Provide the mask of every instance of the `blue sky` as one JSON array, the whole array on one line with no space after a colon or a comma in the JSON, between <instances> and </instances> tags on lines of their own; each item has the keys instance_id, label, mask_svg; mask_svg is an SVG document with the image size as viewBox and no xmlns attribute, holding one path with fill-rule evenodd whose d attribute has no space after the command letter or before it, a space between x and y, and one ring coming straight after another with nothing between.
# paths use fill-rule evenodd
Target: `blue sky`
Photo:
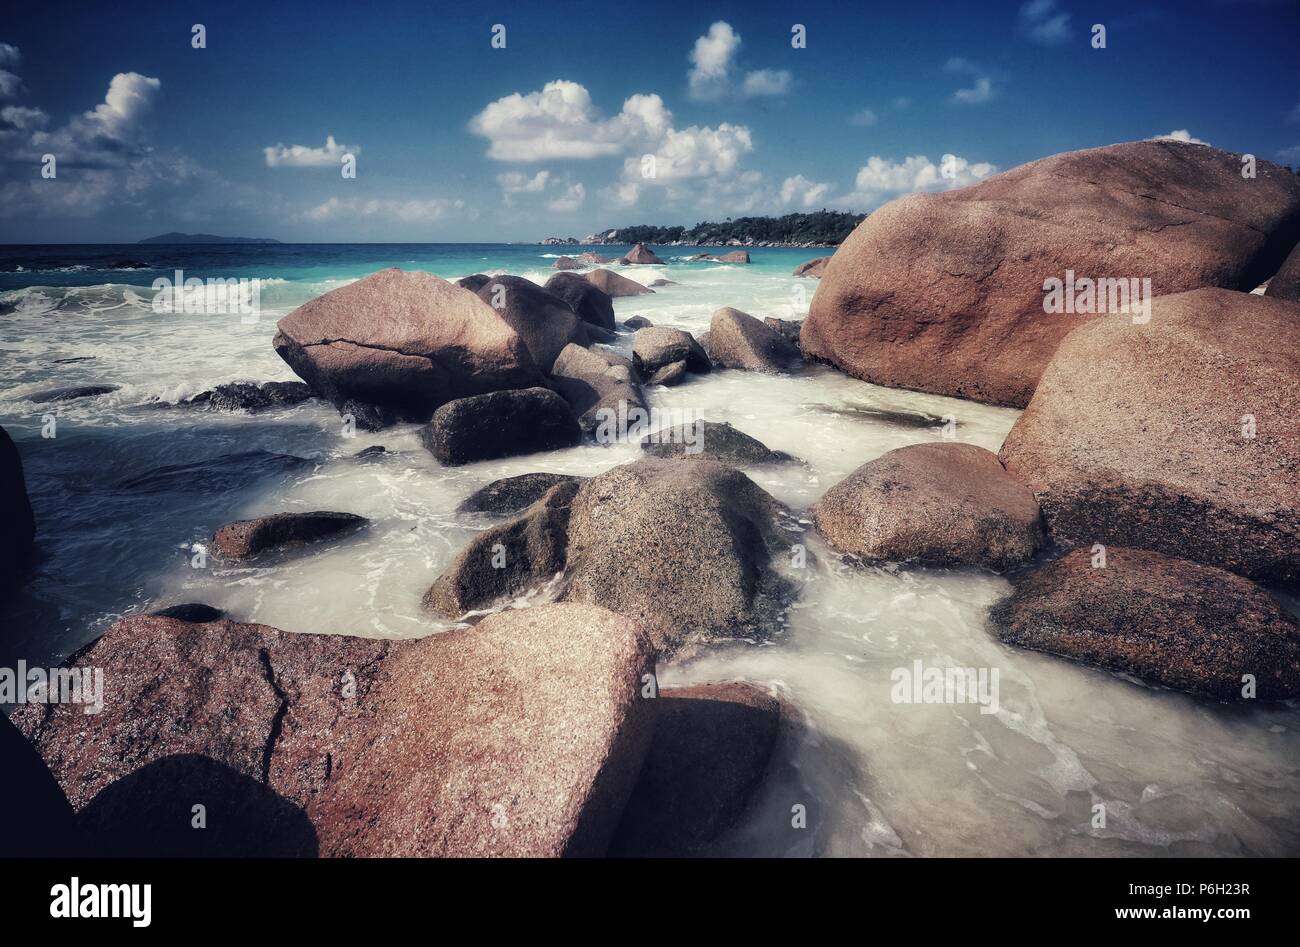
<instances>
[{"instance_id":1,"label":"blue sky","mask_svg":"<svg viewBox=\"0 0 1300 947\"><path fill-rule=\"evenodd\" d=\"M7 5L0 24L0 242L125 242L169 230L275 237L287 241L527 241L637 223L674 223L829 207L866 211L908 191L958 186L1054 152L1176 132L1230 150L1300 166L1300 1L1178 0L1149 4L1047 0L1024 2L750 3L608 5L384 3L167 3ZM1092 24L1106 26L1106 49L1091 47ZM56 155L56 178L42 178L42 155ZM192 25L206 27L206 49L192 48ZM356 178L342 176L342 155L356 156ZM793 25L806 27L806 48L792 47ZM494 24L505 25L505 48L492 48ZM655 155L654 177L644 174L646 154Z\"/></svg>"}]
</instances>

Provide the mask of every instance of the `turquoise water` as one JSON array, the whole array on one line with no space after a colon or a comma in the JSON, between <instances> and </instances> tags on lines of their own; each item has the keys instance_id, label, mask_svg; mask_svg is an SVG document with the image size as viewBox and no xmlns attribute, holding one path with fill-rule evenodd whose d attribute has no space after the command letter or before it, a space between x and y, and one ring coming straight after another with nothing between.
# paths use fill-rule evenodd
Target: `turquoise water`
<instances>
[{"instance_id":1,"label":"turquoise water","mask_svg":"<svg viewBox=\"0 0 1300 947\"><path fill-rule=\"evenodd\" d=\"M537 470L592 475L641 455L636 443L587 446L445 469L421 446L414 424L348 437L334 409L315 402L250 416L176 407L174 402L224 382L294 379L270 345L277 319L304 301L386 266L428 270L449 279L475 272L512 273L545 282L555 257L581 248L504 245L277 245L245 247L0 247L0 422L18 441L38 522L38 557L24 585L0 606L0 666L57 662L124 614L187 601L206 601L236 618L303 632L413 638L453 627L422 612L421 594L483 524L454 513L461 499L493 479ZM767 645L740 644L659 668L664 682L749 679L780 692L800 724L781 745L757 804L719 852L735 854L917 855L1300 854L1300 712L1288 707L1233 709L999 644L986 630L986 610L1010 589L1005 578L979 570L849 569L815 545L814 560L786 629ZM806 463L746 470L755 481L800 514L854 468L893 448L940 437L938 430L886 424L858 408L952 416L958 439L997 450L1018 412L870 385L820 365L784 377L725 370L647 392L650 404L733 425ZM753 249L751 266L685 262L698 248L659 248L664 266L610 267L636 281L673 280L653 294L614 300L619 320L637 314L699 334L724 304L761 316L803 317L817 283L792 277L792 268L826 250ZM194 554L224 522L272 512L319 509L350 511L372 519L368 531L287 559L230 566ZM927 666L998 668L1002 690L996 715L969 705L902 705L891 702L891 672L920 660ZM151 283L179 268L189 277L262 279L260 317L154 312ZM53 405L30 399L51 386L117 384L111 394ZM379 459L357 460L355 453L374 444L388 449ZM790 824L794 805L807 809L807 829ZM632 334L622 333L611 348L629 353ZM1106 805L1106 827L1092 824L1097 804ZM518 608L546 599L544 591L509 605ZM148 269L113 269L117 262L148 263ZM627 248L595 247L609 257Z\"/></svg>"}]
</instances>

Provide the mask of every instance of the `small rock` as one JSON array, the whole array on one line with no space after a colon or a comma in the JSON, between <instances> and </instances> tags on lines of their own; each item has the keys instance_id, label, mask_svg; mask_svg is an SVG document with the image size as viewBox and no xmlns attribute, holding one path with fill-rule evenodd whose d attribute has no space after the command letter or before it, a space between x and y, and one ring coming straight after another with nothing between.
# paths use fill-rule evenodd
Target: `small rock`
<instances>
[{"instance_id":1,"label":"small rock","mask_svg":"<svg viewBox=\"0 0 1300 947\"><path fill-rule=\"evenodd\" d=\"M216 386L204 399L202 394L190 400L197 404L200 400L214 410L256 412L276 407L288 406L300 403L314 397L311 389L303 382L269 382L261 385L249 383L235 383Z\"/></svg>"},{"instance_id":2,"label":"small rock","mask_svg":"<svg viewBox=\"0 0 1300 947\"><path fill-rule=\"evenodd\" d=\"M227 616L223 611L203 603L184 603L171 606L149 613L156 617L170 618L192 623L208 623L222 620Z\"/></svg>"},{"instance_id":3,"label":"small rock","mask_svg":"<svg viewBox=\"0 0 1300 947\"><path fill-rule=\"evenodd\" d=\"M712 317L706 349L714 365L729 368L779 373L789 372L792 363L799 360L801 351L781 334L750 315L730 307L725 307L716 311Z\"/></svg>"},{"instance_id":4,"label":"small rock","mask_svg":"<svg viewBox=\"0 0 1300 947\"><path fill-rule=\"evenodd\" d=\"M305 513L280 513L232 523L222 527L215 535L214 544L219 554L227 560L238 561L250 558L264 551L299 545L354 531L366 526L369 522L365 517L339 512L317 511Z\"/></svg>"},{"instance_id":5,"label":"small rock","mask_svg":"<svg viewBox=\"0 0 1300 947\"><path fill-rule=\"evenodd\" d=\"M592 272L585 274L584 278L589 282L613 298L652 294L653 290L644 285L606 269L597 269Z\"/></svg>"},{"instance_id":6,"label":"small rock","mask_svg":"<svg viewBox=\"0 0 1300 947\"><path fill-rule=\"evenodd\" d=\"M546 282L545 289L563 300L581 320L587 323L611 332L615 330L616 324L611 297L602 290L575 273L562 272L554 275Z\"/></svg>"},{"instance_id":7,"label":"small rock","mask_svg":"<svg viewBox=\"0 0 1300 947\"><path fill-rule=\"evenodd\" d=\"M793 270L793 275L797 277L815 278L820 279L824 272L827 265L831 261L831 256L823 256L799 265Z\"/></svg>"},{"instance_id":8,"label":"small rock","mask_svg":"<svg viewBox=\"0 0 1300 947\"><path fill-rule=\"evenodd\" d=\"M657 264L662 265L663 261L659 258L642 243L639 243L619 260L623 264Z\"/></svg>"},{"instance_id":9,"label":"small rock","mask_svg":"<svg viewBox=\"0 0 1300 947\"><path fill-rule=\"evenodd\" d=\"M63 402L90 397L95 397L119 390L119 385L97 385L69 386L42 391L25 396L25 400L39 404Z\"/></svg>"},{"instance_id":10,"label":"small rock","mask_svg":"<svg viewBox=\"0 0 1300 947\"><path fill-rule=\"evenodd\" d=\"M494 515L515 515L541 499L552 487L562 483L579 483L587 478L553 473L530 473L494 481L472 494L459 504L457 512L483 513Z\"/></svg>"},{"instance_id":11,"label":"small rock","mask_svg":"<svg viewBox=\"0 0 1300 947\"><path fill-rule=\"evenodd\" d=\"M800 335L802 320L787 320L774 317L767 317L763 320L765 325L779 333L797 349L800 344Z\"/></svg>"},{"instance_id":12,"label":"small rock","mask_svg":"<svg viewBox=\"0 0 1300 947\"><path fill-rule=\"evenodd\" d=\"M562 256L554 261L552 267L558 270L575 270L581 268L582 264L572 258L566 256Z\"/></svg>"},{"instance_id":13,"label":"small rock","mask_svg":"<svg viewBox=\"0 0 1300 947\"><path fill-rule=\"evenodd\" d=\"M579 425L587 436L595 434L605 417L632 410L648 410L638 380L638 374L629 361L615 354L602 350L581 348L575 345L568 345L552 367L552 377L557 388L579 417Z\"/></svg>"},{"instance_id":14,"label":"small rock","mask_svg":"<svg viewBox=\"0 0 1300 947\"><path fill-rule=\"evenodd\" d=\"M634 331L639 329L652 327L653 323L647 318L640 315L634 315L623 322L623 327Z\"/></svg>"},{"instance_id":15,"label":"small rock","mask_svg":"<svg viewBox=\"0 0 1300 947\"><path fill-rule=\"evenodd\" d=\"M656 457L673 457L706 455L720 462L735 465L750 465L791 462L796 458L784 452L771 450L759 441L725 422L698 421L694 424L688 424L646 435L640 442L641 449Z\"/></svg>"},{"instance_id":16,"label":"small rock","mask_svg":"<svg viewBox=\"0 0 1300 947\"><path fill-rule=\"evenodd\" d=\"M665 365L657 369L645 383L649 385L674 386L686 380L687 372L687 362L683 360Z\"/></svg>"},{"instance_id":17,"label":"small rock","mask_svg":"<svg viewBox=\"0 0 1300 947\"><path fill-rule=\"evenodd\" d=\"M525 389L505 391L455 400L439 408L420 433L422 443L444 465L459 465L477 461L558 449L573 446L581 440L581 429L574 412L561 396L548 389L537 387Z\"/></svg>"},{"instance_id":18,"label":"small rock","mask_svg":"<svg viewBox=\"0 0 1300 947\"><path fill-rule=\"evenodd\" d=\"M663 367L679 361L684 361L688 370L699 375L711 371L711 363L705 351L689 332L667 327L650 327L636 331L633 342L633 363L643 375L649 375Z\"/></svg>"}]
</instances>

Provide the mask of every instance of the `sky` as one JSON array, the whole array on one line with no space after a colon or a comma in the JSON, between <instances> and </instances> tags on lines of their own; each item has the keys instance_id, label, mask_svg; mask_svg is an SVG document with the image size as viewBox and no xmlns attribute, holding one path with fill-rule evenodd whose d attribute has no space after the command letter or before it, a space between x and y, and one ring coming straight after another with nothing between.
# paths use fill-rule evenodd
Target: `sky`
<instances>
[{"instance_id":1,"label":"sky","mask_svg":"<svg viewBox=\"0 0 1300 947\"><path fill-rule=\"evenodd\" d=\"M630 3L597 7L539 3L185 3L8 3L0 14L0 243L124 243L171 230L273 238L290 242L533 241L636 224L674 224L826 208L865 212L908 192L956 187L1056 152L1169 134L1300 167L1300 0L1168 0L1152 3L1051 0L958 2Z\"/></svg>"}]
</instances>

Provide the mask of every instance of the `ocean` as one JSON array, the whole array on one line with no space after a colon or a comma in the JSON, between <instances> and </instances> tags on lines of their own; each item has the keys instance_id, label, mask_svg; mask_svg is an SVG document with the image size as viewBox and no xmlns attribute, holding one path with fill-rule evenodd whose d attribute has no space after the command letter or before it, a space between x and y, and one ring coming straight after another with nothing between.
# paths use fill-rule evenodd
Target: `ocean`
<instances>
[{"instance_id":1,"label":"ocean","mask_svg":"<svg viewBox=\"0 0 1300 947\"><path fill-rule=\"evenodd\" d=\"M414 424L347 437L335 410L317 401L249 416L178 406L183 399L226 382L294 380L270 345L277 319L305 301L383 267L425 270L450 279L474 273L513 273L544 283L557 257L587 248L614 257L628 248L481 244L276 245L0 247L0 422L18 442L38 523L38 557L30 577L0 608L0 666L59 662L123 615L187 601L207 602L237 618L301 632L412 638L453 628L421 611L420 596L483 523L454 512L459 500L494 479L538 470L591 475L639 456L636 444L589 446L444 469L420 444ZM1300 806L1300 711L1285 706L1246 709L1219 705L998 643L985 628L987 609L1011 588L1003 577L978 570L849 567L822 546L787 626L769 642L730 645L660 669L663 684L745 678L777 689L801 724L784 740L757 801L716 853L782 855L1296 855L1300 850L1295 813ZM996 451L1019 412L867 384L821 365L785 377L723 371L648 393L652 405L727 422L806 463L747 470L761 486L800 513L857 466L891 449L942 437L935 425L899 423L899 416L954 419L956 438ZM702 333L715 309L728 304L757 316L802 317L817 284L790 271L827 250L755 249L750 266L685 261L708 248L656 248L664 266L610 267L635 281L673 280L653 295L615 299L616 314ZM230 567L196 555L220 524L264 513L315 508L359 513L373 520L369 531L283 559ZM998 670L997 712L966 704L898 704L891 676L915 663ZM153 283L178 271L197 279L258 279L259 317L154 312ZM98 397L51 403L31 400L51 387L117 385ZM354 456L373 444L388 450L376 458ZM611 347L630 353L630 332ZM807 827L791 815L802 805Z\"/></svg>"}]
</instances>

